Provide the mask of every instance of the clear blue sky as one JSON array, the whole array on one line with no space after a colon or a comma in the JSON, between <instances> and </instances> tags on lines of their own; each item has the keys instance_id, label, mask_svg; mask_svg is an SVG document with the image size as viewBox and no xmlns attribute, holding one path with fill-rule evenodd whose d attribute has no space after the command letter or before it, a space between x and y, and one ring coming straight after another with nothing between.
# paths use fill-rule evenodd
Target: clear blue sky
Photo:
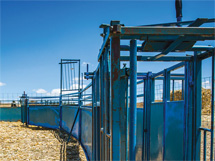
<instances>
[{"instance_id":1,"label":"clear blue sky","mask_svg":"<svg viewBox=\"0 0 215 161\"><path fill-rule=\"evenodd\" d=\"M59 82L60 68L58 64L61 58L77 58L84 62L89 62L91 71L95 69L97 65L97 55L102 43L102 38L99 36L103 29L99 29L99 25L103 23L110 23L111 20L119 20L126 25L132 26L159 23L172 22L176 21L175 14L175 4L174 0L158 1L139 1L135 2L121 1L116 2L112 1L109 2L105 1L66 1L62 2L58 1L29 1L1 1L1 44L0 67L0 93L21 93L25 90L28 93L32 93L38 89L43 89L50 93L54 89L59 88ZM183 20L192 20L198 18L215 18L214 0L206 1L183 0ZM159 71L164 64L157 66L146 63L147 68L142 69L145 71ZM205 72L204 75L208 76L210 72ZM85 71L85 67L82 65L82 71ZM210 41L205 43L213 45ZM209 64L209 61L204 64Z\"/></svg>"}]
</instances>

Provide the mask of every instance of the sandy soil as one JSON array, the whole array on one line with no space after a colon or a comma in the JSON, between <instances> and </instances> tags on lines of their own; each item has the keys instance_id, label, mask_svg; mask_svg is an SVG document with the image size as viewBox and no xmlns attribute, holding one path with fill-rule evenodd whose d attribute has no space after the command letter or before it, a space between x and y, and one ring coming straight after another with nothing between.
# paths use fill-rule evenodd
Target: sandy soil
<instances>
[{"instance_id":1,"label":"sandy soil","mask_svg":"<svg viewBox=\"0 0 215 161\"><path fill-rule=\"evenodd\" d=\"M84 153L81 147L76 140L71 138L68 145L64 144L68 137L67 133L63 133L58 130L52 130L44 128L32 126L27 127L23 126L21 122L0 122L0 160L5 161L18 160L16 161L31 160L51 161L54 160L86 160Z\"/></svg>"},{"instance_id":2,"label":"sandy soil","mask_svg":"<svg viewBox=\"0 0 215 161\"><path fill-rule=\"evenodd\" d=\"M52 130L44 128L32 126L27 127L23 126L21 122L0 122L0 161L8 161L15 160L19 161L26 160L39 160L43 161L60 160L64 161L67 160L76 160L85 161L86 159L83 150L80 146L75 139L71 138L69 143L67 146L65 143L69 135L58 130ZM206 115L202 115L202 127L210 128L210 116ZM209 160L210 152L210 137L211 139L210 133L207 133L207 160ZM201 145L201 161L203 158L203 134L202 132ZM215 148L215 141L214 146Z\"/></svg>"}]
</instances>

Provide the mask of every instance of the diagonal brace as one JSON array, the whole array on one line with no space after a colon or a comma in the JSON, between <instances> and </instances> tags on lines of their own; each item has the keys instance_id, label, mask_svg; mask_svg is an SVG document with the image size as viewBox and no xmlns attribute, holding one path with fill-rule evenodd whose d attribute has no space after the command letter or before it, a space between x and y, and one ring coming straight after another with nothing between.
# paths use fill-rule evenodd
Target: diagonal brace
<instances>
[{"instance_id":1,"label":"diagonal brace","mask_svg":"<svg viewBox=\"0 0 215 161\"><path fill-rule=\"evenodd\" d=\"M166 55L177 47L185 38L185 37L186 36L182 35L177 38L179 39L177 39L167 47L164 51L157 55L151 58L150 60L155 60L162 57Z\"/></svg>"},{"instance_id":2,"label":"diagonal brace","mask_svg":"<svg viewBox=\"0 0 215 161\"><path fill-rule=\"evenodd\" d=\"M209 20L206 18L199 18L197 19L192 23L187 27L198 27L207 22Z\"/></svg>"},{"instance_id":3,"label":"diagonal brace","mask_svg":"<svg viewBox=\"0 0 215 161\"><path fill-rule=\"evenodd\" d=\"M73 129L76 121L77 120L77 116L78 116L80 110L80 106L79 106L74 120L69 134L68 137L66 144L68 144L69 141L72 134Z\"/></svg>"}]
</instances>

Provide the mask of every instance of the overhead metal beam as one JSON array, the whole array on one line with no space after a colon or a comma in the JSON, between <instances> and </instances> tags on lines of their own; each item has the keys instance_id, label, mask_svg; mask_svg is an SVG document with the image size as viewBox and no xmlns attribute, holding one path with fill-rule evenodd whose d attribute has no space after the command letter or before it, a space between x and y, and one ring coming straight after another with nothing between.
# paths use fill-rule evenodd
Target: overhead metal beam
<instances>
[{"instance_id":1,"label":"overhead metal beam","mask_svg":"<svg viewBox=\"0 0 215 161\"><path fill-rule=\"evenodd\" d=\"M182 43L185 37L182 35L183 36L179 36L179 38L174 41L174 42L169 45L169 47L167 47L164 51L157 55L149 59L154 60L155 60L162 57L166 55L173 50L180 44Z\"/></svg>"},{"instance_id":2,"label":"overhead metal beam","mask_svg":"<svg viewBox=\"0 0 215 161\"><path fill-rule=\"evenodd\" d=\"M200 27L202 28L196 27L177 27L179 28L173 27L126 27L122 26L121 29L121 35L146 35L144 36L151 35L161 36L164 35L179 35L177 36L184 35L190 35L195 36L193 35L200 36L213 36L214 38L215 34L215 28L213 27Z\"/></svg>"},{"instance_id":3,"label":"overhead metal beam","mask_svg":"<svg viewBox=\"0 0 215 161\"><path fill-rule=\"evenodd\" d=\"M180 34L178 35L172 35L174 34L170 35L166 34L161 35L147 34L149 35L145 34L137 34L139 35L132 34L126 33L128 34L122 34L120 35L121 39L126 39L124 40L131 39L143 40L154 41L173 41L178 38L178 36L182 34L184 32L180 32ZM214 34L210 35L211 34L203 35L194 35L188 34L190 35L186 35L186 41L198 41L211 40L215 40L215 38Z\"/></svg>"},{"instance_id":4,"label":"overhead metal beam","mask_svg":"<svg viewBox=\"0 0 215 161\"><path fill-rule=\"evenodd\" d=\"M211 46L197 45L195 45L189 50L186 51L204 51L213 49L215 47ZM129 51L130 50L130 46L128 45L120 45L120 50L123 51ZM145 51L143 50L143 46L140 44L138 44L137 47L137 52L148 52L150 51ZM173 51L171 52L175 52L177 51Z\"/></svg>"},{"instance_id":5,"label":"overhead metal beam","mask_svg":"<svg viewBox=\"0 0 215 161\"><path fill-rule=\"evenodd\" d=\"M144 25L145 26L172 26L185 25L189 25L195 22L197 20L193 21L185 21L179 22L165 23L158 24ZM208 23L215 22L215 19L213 18L211 19L207 19L207 21L203 23Z\"/></svg>"},{"instance_id":6,"label":"overhead metal beam","mask_svg":"<svg viewBox=\"0 0 215 161\"><path fill-rule=\"evenodd\" d=\"M161 61L165 62L163 61L177 61L175 62L184 61L188 61L192 59L192 56L165 56L155 60L151 60L151 58L154 56L137 56L137 61L159 61L157 62ZM120 61L129 61L130 57L129 59L129 56L121 56L120 59Z\"/></svg>"}]
</instances>

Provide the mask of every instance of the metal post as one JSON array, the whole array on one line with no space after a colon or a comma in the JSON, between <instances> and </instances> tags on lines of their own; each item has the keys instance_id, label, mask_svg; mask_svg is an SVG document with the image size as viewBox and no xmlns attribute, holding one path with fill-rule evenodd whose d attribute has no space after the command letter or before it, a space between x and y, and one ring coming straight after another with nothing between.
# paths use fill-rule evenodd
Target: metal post
<instances>
[{"instance_id":1,"label":"metal post","mask_svg":"<svg viewBox=\"0 0 215 161\"><path fill-rule=\"evenodd\" d=\"M81 99L82 101L82 95L80 87L80 60L78 61L79 65L78 78L79 76L78 81L78 90L79 96L78 100L79 108L79 123L78 136L80 143L81 141L81 131L82 117L82 110L81 109L82 103ZM75 77L74 78L75 80Z\"/></svg>"},{"instance_id":2,"label":"metal post","mask_svg":"<svg viewBox=\"0 0 215 161\"><path fill-rule=\"evenodd\" d=\"M207 149L206 144L207 144L206 141L207 136L206 138L207 134L207 132L208 131L204 130L204 145L203 150L204 148L203 156L203 160L206 161L206 147Z\"/></svg>"},{"instance_id":3,"label":"metal post","mask_svg":"<svg viewBox=\"0 0 215 161\"><path fill-rule=\"evenodd\" d=\"M104 54L102 58L103 58L103 79L104 83L103 84L104 88L103 93L104 91L103 98L104 96L103 108L104 115L103 113L104 119L103 118L104 124L104 134L105 134L104 138L105 148L104 146L105 154L105 160L110 160L110 154L109 139L110 141L109 135L110 137L109 130L109 100L110 96L109 79L108 65L109 51L109 47L106 47Z\"/></svg>"},{"instance_id":4,"label":"metal post","mask_svg":"<svg viewBox=\"0 0 215 161\"><path fill-rule=\"evenodd\" d=\"M213 145L214 141L214 100L215 102L214 97L214 90L215 86L214 88L215 74L215 54L213 51L212 56L212 91L211 106L211 147L210 160L212 161L213 159L213 153L214 151L213 152L214 143Z\"/></svg>"},{"instance_id":5,"label":"metal post","mask_svg":"<svg viewBox=\"0 0 215 161\"><path fill-rule=\"evenodd\" d=\"M82 90L83 88L83 73L81 74L82 80Z\"/></svg>"},{"instance_id":6,"label":"metal post","mask_svg":"<svg viewBox=\"0 0 215 161\"><path fill-rule=\"evenodd\" d=\"M201 99L201 87L202 69L201 60L196 56L200 53L198 52L194 52L194 69L193 76L194 80L193 81L194 86L193 97L194 95L193 102L193 123L192 127L193 133L193 144L192 142L193 148L193 160L199 160L200 158L200 145L201 133L199 129L199 128L201 125L201 108L202 104Z\"/></svg>"},{"instance_id":7,"label":"metal post","mask_svg":"<svg viewBox=\"0 0 215 161\"><path fill-rule=\"evenodd\" d=\"M164 71L164 75L163 90L163 100L164 104L163 115L163 124L164 122L163 129L163 160L165 160L166 152L166 115L167 101L171 100L170 99L170 72L165 69Z\"/></svg>"},{"instance_id":8,"label":"metal post","mask_svg":"<svg viewBox=\"0 0 215 161\"><path fill-rule=\"evenodd\" d=\"M61 60L61 64L60 62L61 67L60 72L60 96L59 100L60 114L60 125L59 125L61 129L62 127L62 58Z\"/></svg>"},{"instance_id":9,"label":"metal post","mask_svg":"<svg viewBox=\"0 0 215 161\"><path fill-rule=\"evenodd\" d=\"M100 149L100 160L105 160L105 140L104 142L105 137L104 122L104 55L102 55L100 61L100 108L101 106L100 115L101 120L100 124L101 122L100 126L101 124L100 131L100 139L102 149L101 147ZM88 69L88 64L87 66L87 71Z\"/></svg>"},{"instance_id":10,"label":"metal post","mask_svg":"<svg viewBox=\"0 0 215 161\"><path fill-rule=\"evenodd\" d=\"M173 80L172 91L172 101L174 101L174 90L175 80L173 78L172 82Z\"/></svg>"},{"instance_id":11,"label":"metal post","mask_svg":"<svg viewBox=\"0 0 215 161\"><path fill-rule=\"evenodd\" d=\"M129 113L130 113L129 117L130 117L129 123L130 121L129 128L129 160L135 160L136 156L136 130L137 112L137 105L136 107L137 101L137 40L131 40L130 43L130 108Z\"/></svg>"},{"instance_id":12,"label":"metal post","mask_svg":"<svg viewBox=\"0 0 215 161\"><path fill-rule=\"evenodd\" d=\"M120 94L119 96L120 88L120 37L118 36L113 36L111 39L111 83L111 156L110 160L120 160L120 122L119 118L120 102Z\"/></svg>"},{"instance_id":13,"label":"metal post","mask_svg":"<svg viewBox=\"0 0 215 161\"><path fill-rule=\"evenodd\" d=\"M184 80L182 80L182 100L184 100Z\"/></svg>"},{"instance_id":14,"label":"metal post","mask_svg":"<svg viewBox=\"0 0 215 161\"><path fill-rule=\"evenodd\" d=\"M101 146L100 141L100 123L101 125L100 118L100 108L101 110L99 99L100 101L100 94L99 96L100 91L100 87L99 83L100 84L99 80L100 74L100 70L99 70L94 74L96 74L95 81L95 108L96 108L95 110L96 118L94 118L96 121L96 142L95 140L96 144L96 160L99 160L100 158L100 144Z\"/></svg>"},{"instance_id":15,"label":"metal post","mask_svg":"<svg viewBox=\"0 0 215 161\"><path fill-rule=\"evenodd\" d=\"M187 147L188 142L187 127L188 113L187 115L188 109L188 95L189 91L188 93L189 85L189 62L186 62L184 69L185 76L184 80L185 78L185 88L184 86L185 90L184 109L184 133L183 137L184 135L183 142L183 160L186 160L187 159L188 145Z\"/></svg>"},{"instance_id":16,"label":"metal post","mask_svg":"<svg viewBox=\"0 0 215 161\"><path fill-rule=\"evenodd\" d=\"M121 77L120 92L121 97L122 95L120 102L120 108L121 106L120 115L120 134L121 138L120 143L120 150L121 148L120 155L120 160L127 160L127 142L128 142L127 137L127 108L128 90L128 78L127 76L123 76ZM123 69L121 70L125 70L127 69Z\"/></svg>"},{"instance_id":17,"label":"metal post","mask_svg":"<svg viewBox=\"0 0 215 161\"><path fill-rule=\"evenodd\" d=\"M96 157L96 108L95 104L96 106L96 101L95 101L96 99L95 94L96 96L95 86L96 88L95 83L95 78L93 78L92 81L92 160L98 160ZM83 79L83 74L82 77Z\"/></svg>"}]
</instances>

